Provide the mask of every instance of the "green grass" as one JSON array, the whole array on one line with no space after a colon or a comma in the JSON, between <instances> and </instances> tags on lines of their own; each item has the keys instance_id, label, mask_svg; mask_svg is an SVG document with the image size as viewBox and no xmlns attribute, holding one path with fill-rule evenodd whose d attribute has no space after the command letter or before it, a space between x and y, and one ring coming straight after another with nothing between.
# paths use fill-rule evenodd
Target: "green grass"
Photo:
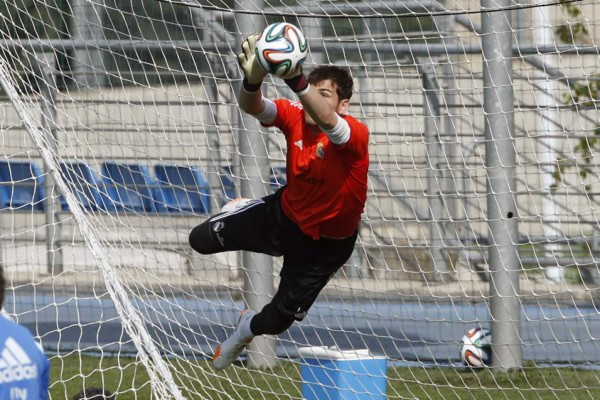
<instances>
[{"instance_id":1,"label":"green grass","mask_svg":"<svg viewBox=\"0 0 600 400\"><path fill-rule=\"evenodd\" d=\"M388 368L388 399L478 399L538 399L600 399L600 373L593 371L570 368L538 368L527 364L521 371L507 373L484 370L477 372L463 369L443 368ZM301 383L299 363L283 362L275 369L266 372L235 366L220 372L215 371L207 361L192 363L172 362L176 372L177 383L187 399L301 399ZM119 393L118 400L148 400L152 398L148 374L138 360L126 358L100 357L72 355L65 357L52 359L51 400L69 399L84 387L101 386Z\"/></svg>"}]
</instances>

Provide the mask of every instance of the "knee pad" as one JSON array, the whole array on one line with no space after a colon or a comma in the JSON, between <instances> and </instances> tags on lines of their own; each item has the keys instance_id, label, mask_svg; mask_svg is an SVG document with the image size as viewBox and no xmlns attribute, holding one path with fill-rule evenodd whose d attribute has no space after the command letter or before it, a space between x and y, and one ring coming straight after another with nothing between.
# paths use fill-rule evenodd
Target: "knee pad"
<instances>
[{"instance_id":1,"label":"knee pad","mask_svg":"<svg viewBox=\"0 0 600 400\"><path fill-rule=\"evenodd\" d=\"M192 248L196 251L201 254L213 254L215 250L210 233L209 226L210 228L209 222L205 220L205 222L195 227L191 232L189 236L189 243Z\"/></svg>"}]
</instances>

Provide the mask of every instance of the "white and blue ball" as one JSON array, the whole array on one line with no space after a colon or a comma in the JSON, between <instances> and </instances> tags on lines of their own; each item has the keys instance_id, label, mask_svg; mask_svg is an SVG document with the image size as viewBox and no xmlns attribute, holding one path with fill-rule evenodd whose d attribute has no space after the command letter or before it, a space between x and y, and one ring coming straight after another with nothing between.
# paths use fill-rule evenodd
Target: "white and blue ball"
<instances>
[{"instance_id":1,"label":"white and blue ball","mask_svg":"<svg viewBox=\"0 0 600 400\"><path fill-rule=\"evenodd\" d=\"M260 35L256 45L256 51L259 63L269 73L279 76L283 76L298 69L302 65L306 58L308 51L307 41L301 30L297 27L289 23L283 22L278 22L267 26Z\"/></svg>"},{"instance_id":2,"label":"white and blue ball","mask_svg":"<svg viewBox=\"0 0 600 400\"><path fill-rule=\"evenodd\" d=\"M473 368L481 368L491 364L492 358L492 353L491 349L492 339L491 332L488 328L476 327L469 330L463 337L460 346L460 357L464 364Z\"/></svg>"},{"instance_id":3,"label":"white and blue ball","mask_svg":"<svg viewBox=\"0 0 600 400\"><path fill-rule=\"evenodd\" d=\"M227 213L225 212L233 212L238 210L242 208L248 204L253 201L253 200L246 198L237 198L230 201L221 207L221 212Z\"/></svg>"}]
</instances>

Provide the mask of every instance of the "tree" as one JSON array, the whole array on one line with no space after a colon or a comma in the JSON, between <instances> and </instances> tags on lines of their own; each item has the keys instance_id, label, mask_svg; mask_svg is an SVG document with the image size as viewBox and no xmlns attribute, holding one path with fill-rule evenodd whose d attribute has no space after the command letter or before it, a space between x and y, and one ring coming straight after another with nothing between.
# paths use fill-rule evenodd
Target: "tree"
<instances>
[{"instance_id":1,"label":"tree","mask_svg":"<svg viewBox=\"0 0 600 400\"><path fill-rule=\"evenodd\" d=\"M592 173L593 159L594 153L600 149L600 125L588 135L581 137L573 148L573 153L581 156L576 160L568 158L559 159L553 175L555 180L553 190L557 188L559 183L563 181L564 174L568 168L577 165L580 177L584 180ZM588 44L593 43L588 28L581 20L582 10L576 3L565 3L566 0L562 0L561 4L569 19L554 29L554 33L562 43L571 45ZM596 73L586 78L585 83L575 83L570 86L571 91L565 95L566 103L577 109L592 108L597 109L597 105L600 100L600 74ZM591 188L588 183L584 188L588 194Z\"/></svg>"}]
</instances>

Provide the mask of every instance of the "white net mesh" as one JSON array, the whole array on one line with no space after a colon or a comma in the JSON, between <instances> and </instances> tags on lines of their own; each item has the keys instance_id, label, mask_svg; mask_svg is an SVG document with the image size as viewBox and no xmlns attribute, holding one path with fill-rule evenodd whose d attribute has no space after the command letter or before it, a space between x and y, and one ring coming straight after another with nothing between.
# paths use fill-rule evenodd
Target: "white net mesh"
<instances>
[{"instance_id":1,"label":"white net mesh","mask_svg":"<svg viewBox=\"0 0 600 400\"><path fill-rule=\"evenodd\" d=\"M328 397L340 392L354 399L379 398L371 385L380 372L376 365L347 374L336 362L329 368L347 382L310 385L298 348L309 346L335 346L343 350L365 350L388 359L387 398L463 398L500 393L507 398L594 398L600 390L593 372L599 366L597 297L599 237L598 227L599 67L600 7L592 1L534 2L341 1L221 2L111 1L107 2L11 0L0 2L0 50L2 93L0 100L0 225L1 257L8 283L6 312L31 329L52 357L51 399L69 398L84 387L103 386L123 398L299 398L318 386ZM285 142L281 134L241 115L234 96L241 79L235 57L242 39L281 19L301 27L310 44L306 70L322 64L348 65L356 81L350 113L367 124L371 132L368 198L354 254L324 290L306 319L285 333L250 347L250 362L217 373L208 362L217 343L231 333L239 312L251 298L264 303L277 285L280 260L234 253L200 257L188 247L188 232L233 197L262 197L285 183ZM495 352L517 344L522 375L473 374L463 368L458 345L466 331L475 326L493 327L497 304L516 306L515 336L494 339ZM481 55L490 38L507 38L512 42L512 56L502 60L511 71L512 108L486 112L503 86L484 80L489 60ZM518 235L507 242L499 238L489 211L507 194L516 202L515 216L497 219L518 221ZM495 115L504 118L513 136L501 139L486 134L486 125ZM262 92L271 98L293 95L280 79L267 77ZM509 303L498 294L499 278L507 270L517 277ZM514 157L513 163L491 163L490 148L508 143ZM514 184L508 192L494 193L493 180L503 171L514 171ZM486 30L485 18L508 21L509 31ZM515 251L517 263L495 264L493 254ZM247 152L240 142L248 134L252 143ZM252 274L266 265L269 273Z\"/></svg>"}]
</instances>

